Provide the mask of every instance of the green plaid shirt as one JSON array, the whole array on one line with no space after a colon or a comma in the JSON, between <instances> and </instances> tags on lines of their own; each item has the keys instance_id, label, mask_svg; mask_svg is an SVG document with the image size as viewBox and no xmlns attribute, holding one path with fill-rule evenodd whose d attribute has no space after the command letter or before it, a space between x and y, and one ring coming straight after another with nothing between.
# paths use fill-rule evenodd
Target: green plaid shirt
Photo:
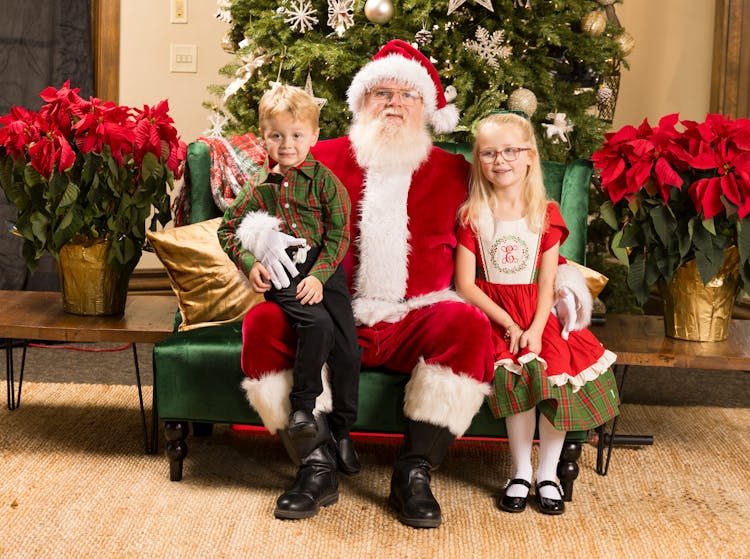
<instances>
[{"instance_id":1,"label":"green plaid shirt","mask_svg":"<svg viewBox=\"0 0 750 559\"><path fill-rule=\"evenodd\" d=\"M251 212L262 211L279 218L282 222L281 231L292 236L305 239L310 247L322 247L319 257L309 273L325 284L344 258L350 242L349 220L351 205L347 191L331 171L308 153L304 162L288 171L284 176L271 172L268 156L261 169L248 180L235 200L225 213L219 232L219 238L224 249L230 257L247 275L256 261L255 256L243 248L236 236L236 231L245 216Z\"/></svg>"}]
</instances>

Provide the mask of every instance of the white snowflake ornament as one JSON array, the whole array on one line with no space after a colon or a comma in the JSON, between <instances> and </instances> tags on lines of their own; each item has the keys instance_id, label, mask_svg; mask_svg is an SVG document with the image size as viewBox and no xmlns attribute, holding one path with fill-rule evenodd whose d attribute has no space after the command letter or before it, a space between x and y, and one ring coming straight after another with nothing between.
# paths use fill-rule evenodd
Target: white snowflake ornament
<instances>
[{"instance_id":1,"label":"white snowflake ornament","mask_svg":"<svg viewBox=\"0 0 750 559\"><path fill-rule=\"evenodd\" d=\"M318 23L317 10L313 8L312 4L310 0L291 0L290 5L279 9L284 17L284 22L290 24L291 29L303 34L312 29Z\"/></svg>"},{"instance_id":2,"label":"white snowflake ornament","mask_svg":"<svg viewBox=\"0 0 750 559\"><path fill-rule=\"evenodd\" d=\"M476 40L465 40L463 44L466 49L473 51L481 58L487 62L493 69L498 69L500 60L506 60L512 55L512 47L504 43L504 31L500 30L494 31L491 35L486 28L479 26L476 32Z\"/></svg>"},{"instance_id":3,"label":"white snowflake ornament","mask_svg":"<svg viewBox=\"0 0 750 559\"><path fill-rule=\"evenodd\" d=\"M328 19L327 24L334 29L339 38L343 36L344 32L354 24L353 15L353 6L354 0L328 0Z\"/></svg>"},{"instance_id":4,"label":"white snowflake ornament","mask_svg":"<svg viewBox=\"0 0 750 559\"><path fill-rule=\"evenodd\" d=\"M565 113L548 113L546 117L547 119L552 121L552 123L542 123L541 126L545 128L546 138L553 143L557 143L561 142L568 143L567 134L573 131L574 126L572 122L567 118Z\"/></svg>"}]
</instances>

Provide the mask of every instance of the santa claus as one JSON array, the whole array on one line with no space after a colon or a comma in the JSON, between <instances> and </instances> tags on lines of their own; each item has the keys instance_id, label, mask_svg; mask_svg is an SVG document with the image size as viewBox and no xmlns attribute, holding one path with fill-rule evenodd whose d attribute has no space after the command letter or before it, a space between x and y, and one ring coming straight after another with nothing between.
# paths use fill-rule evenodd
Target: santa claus
<instances>
[{"instance_id":1,"label":"santa claus","mask_svg":"<svg viewBox=\"0 0 750 559\"><path fill-rule=\"evenodd\" d=\"M346 187L352 202L352 246L345 260L364 367L383 366L409 375L403 407L407 422L403 447L394 466L389 501L401 522L414 527L437 527L441 522L441 509L430 489L431 472L442 462L452 442L465 432L489 391L494 365L489 321L480 310L462 301L452 289L453 251L456 245L456 211L466 198L469 165L464 158L433 146L427 125L440 134L452 131L460 119L456 107L447 103L437 72L427 58L404 41L394 40L385 45L355 76L346 96L353 118L349 136L317 143L313 155L331 169ZM352 464L351 445L331 444L326 415L330 410L330 391L317 400L318 437L297 440L286 431L296 334L278 307L271 302L255 306L244 319L242 365L247 378L243 384L249 401L270 431L279 433L299 467L294 485L277 500L276 515L282 518L303 518L315 515L320 508L338 500L337 461ZM288 260L281 241L277 255L267 254L266 259ZM293 232L270 229L252 235L281 235ZM264 262L269 270L281 267Z\"/></svg>"}]
</instances>

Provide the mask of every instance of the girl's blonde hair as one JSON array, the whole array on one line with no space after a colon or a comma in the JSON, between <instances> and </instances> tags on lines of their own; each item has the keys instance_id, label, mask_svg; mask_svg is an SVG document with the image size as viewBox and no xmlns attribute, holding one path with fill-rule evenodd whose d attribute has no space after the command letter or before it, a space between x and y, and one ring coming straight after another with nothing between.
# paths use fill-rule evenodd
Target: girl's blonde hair
<instances>
[{"instance_id":1,"label":"girl's blonde hair","mask_svg":"<svg viewBox=\"0 0 750 559\"><path fill-rule=\"evenodd\" d=\"M270 90L267 90L261 98L259 105L259 127L262 132L265 122L269 119L283 113L289 114L294 119L308 122L314 128L318 128L320 108L312 97L301 88L287 85L280 85Z\"/></svg>"},{"instance_id":2,"label":"girl's blonde hair","mask_svg":"<svg viewBox=\"0 0 750 559\"><path fill-rule=\"evenodd\" d=\"M480 121L476 128L475 138L478 138L483 129L492 126L516 126L522 133L523 138L527 145L518 147L530 147L529 155L530 165L524 181L523 195L526 203L526 220L532 231L539 232L545 230L548 200L544 184L540 157L533 125L528 119L518 114L509 112L492 114ZM469 224L474 231L478 230L477 226L483 209L490 207L490 200L493 193L493 186L482 174L478 153L479 149L478 143L475 139L472 152L472 165L468 196L466 201L460 208L458 213L460 224L465 225Z\"/></svg>"}]
</instances>

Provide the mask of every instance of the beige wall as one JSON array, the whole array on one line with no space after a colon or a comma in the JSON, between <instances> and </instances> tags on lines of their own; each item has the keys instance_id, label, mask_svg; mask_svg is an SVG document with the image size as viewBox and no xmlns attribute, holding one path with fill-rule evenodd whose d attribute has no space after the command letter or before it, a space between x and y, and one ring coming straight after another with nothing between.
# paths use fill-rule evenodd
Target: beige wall
<instances>
[{"instance_id":1,"label":"beige wall","mask_svg":"<svg viewBox=\"0 0 750 559\"><path fill-rule=\"evenodd\" d=\"M626 30L635 38L636 46L628 58L630 69L623 72L613 128L618 128L625 124L638 124L647 116L650 123L656 124L661 116L678 111L683 119L702 120L709 110L715 0L625 0L617 6L618 17Z\"/></svg>"},{"instance_id":2,"label":"beige wall","mask_svg":"<svg viewBox=\"0 0 750 559\"><path fill-rule=\"evenodd\" d=\"M218 69L231 60L232 56L221 49L221 41L229 26L214 17L217 7L215 0L188 0L188 24L170 24L168 0L122 0L121 7L120 102L129 105L153 104L162 99L169 99L171 114L183 139L187 142L197 139L209 126L209 111L201 106L205 101L216 102L207 91L208 84L226 83L227 79L218 74ZM678 111L683 119L701 120L709 110L712 46L715 0L624 0L617 7L617 14L625 29L635 38L636 47L629 57L630 69L623 72L613 128L626 124L639 124L646 116L653 125L663 115ZM170 43L197 45L197 73L170 73L169 68ZM153 255L145 254L139 266L144 268L161 266Z\"/></svg>"}]
</instances>

